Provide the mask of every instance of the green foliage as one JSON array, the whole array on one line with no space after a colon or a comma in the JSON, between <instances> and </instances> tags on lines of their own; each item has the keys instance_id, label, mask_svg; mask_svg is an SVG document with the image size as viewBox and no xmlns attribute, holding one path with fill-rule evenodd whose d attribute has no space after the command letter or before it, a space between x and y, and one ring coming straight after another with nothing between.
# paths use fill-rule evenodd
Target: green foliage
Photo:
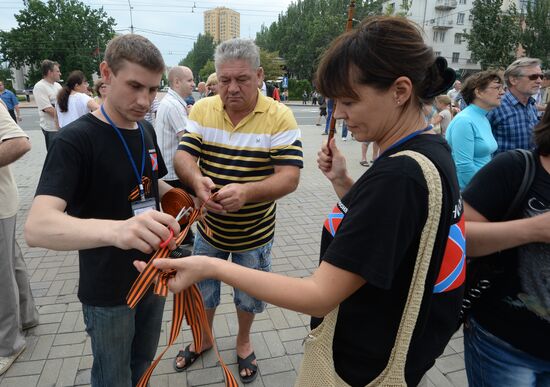
<instances>
[{"instance_id":1,"label":"green foliage","mask_svg":"<svg viewBox=\"0 0 550 387\"><path fill-rule=\"evenodd\" d=\"M1 60L9 62L11 66L19 67L26 64L35 70L29 74L28 85L32 84L42 77L38 70L40 63L44 58L59 62L63 74L67 75L74 70L82 70L90 80L92 73L97 72L107 43L115 34L114 30L115 22L113 18L109 17L103 9L93 9L78 0L49 0L45 2L38 0L22 0L25 8L15 15L18 26L10 31L0 31L0 48Z\"/></svg>"},{"instance_id":2,"label":"green foliage","mask_svg":"<svg viewBox=\"0 0 550 387\"><path fill-rule=\"evenodd\" d=\"M6 89L13 90L13 85L11 79L12 79L12 75L11 70L7 67L0 67L0 81L3 81Z\"/></svg>"},{"instance_id":3,"label":"green foliage","mask_svg":"<svg viewBox=\"0 0 550 387\"><path fill-rule=\"evenodd\" d=\"M471 32L463 34L468 43L468 49L471 51L473 60L478 61L483 69L491 68L505 68L516 59L516 51L520 42L521 35L520 20L516 7L512 4L507 10L502 10L503 0L475 0L471 12L473 19Z\"/></svg>"},{"instance_id":4,"label":"green foliage","mask_svg":"<svg viewBox=\"0 0 550 387\"><path fill-rule=\"evenodd\" d=\"M206 82L206 81L210 74L214 73L215 71L215 67L214 60L210 58L202 68L199 73L200 80Z\"/></svg>"},{"instance_id":5,"label":"green foliage","mask_svg":"<svg viewBox=\"0 0 550 387\"><path fill-rule=\"evenodd\" d=\"M281 66L285 64L285 61L279 58L278 52L270 52L264 49L260 49L260 63L263 68L266 80L275 80L283 74Z\"/></svg>"},{"instance_id":6,"label":"green foliage","mask_svg":"<svg viewBox=\"0 0 550 387\"><path fill-rule=\"evenodd\" d=\"M291 76L302 79L312 79L320 58L334 38L344 32L347 19L349 0L298 0L290 5L285 13L280 14L277 22L272 23L269 27L264 25L256 36L256 42L261 48L273 52L278 52L281 57L285 58ZM361 20L371 14L382 14L381 0L365 0L356 2L354 19Z\"/></svg>"},{"instance_id":7,"label":"green foliage","mask_svg":"<svg viewBox=\"0 0 550 387\"><path fill-rule=\"evenodd\" d=\"M179 62L179 65L186 66L190 68L193 72L196 79L198 78L198 75L201 69L205 66L208 61L213 59L216 46L212 36L208 34L199 34L196 41L193 45L193 48L190 50L185 58Z\"/></svg>"},{"instance_id":8,"label":"green foliage","mask_svg":"<svg viewBox=\"0 0 550 387\"><path fill-rule=\"evenodd\" d=\"M305 89L310 97L313 88L311 82L307 80L303 80L289 79L289 90L288 88L289 96L289 100L302 100L302 94Z\"/></svg>"},{"instance_id":9,"label":"green foliage","mask_svg":"<svg viewBox=\"0 0 550 387\"><path fill-rule=\"evenodd\" d=\"M550 0L539 0L535 1L531 0L528 4L525 19L525 28L522 35L522 43L523 47L526 51L527 56L541 59L543 63L543 68L550 68Z\"/></svg>"}]
</instances>

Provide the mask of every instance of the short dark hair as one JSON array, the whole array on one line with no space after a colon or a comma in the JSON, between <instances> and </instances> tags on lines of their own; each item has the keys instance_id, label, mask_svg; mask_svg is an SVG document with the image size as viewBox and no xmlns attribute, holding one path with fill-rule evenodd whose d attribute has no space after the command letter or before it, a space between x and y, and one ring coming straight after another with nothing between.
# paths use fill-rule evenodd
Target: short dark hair
<instances>
[{"instance_id":1,"label":"short dark hair","mask_svg":"<svg viewBox=\"0 0 550 387\"><path fill-rule=\"evenodd\" d=\"M126 34L117 36L109 42L106 48L104 59L115 75L123 66L125 61L137 64L151 71L160 72L164 72L165 64L161 54L157 47L146 38L142 36L134 34Z\"/></svg>"},{"instance_id":2,"label":"short dark hair","mask_svg":"<svg viewBox=\"0 0 550 387\"><path fill-rule=\"evenodd\" d=\"M544 115L538 124L534 127L533 132L533 136L534 142L538 150L541 155L546 156L550 155L550 104L547 104Z\"/></svg>"},{"instance_id":3,"label":"short dark hair","mask_svg":"<svg viewBox=\"0 0 550 387\"><path fill-rule=\"evenodd\" d=\"M55 66L58 66L59 68L59 63L46 59L41 62L41 68L42 76L45 77L47 76L50 71L53 71Z\"/></svg>"},{"instance_id":4,"label":"short dark hair","mask_svg":"<svg viewBox=\"0 0 550 387\"><path fill-rule=\"evenodd\" d=\"M381 90L387 90L397 78L404 75L412 81L415 96L419 105L444 92L450 88L455 79L454 73L452 79L444 80L436 63L436 58L431 48L425 44L422 35L418 26L402 17L375 16L365 19L357 28L338 37L324 54L317 71L317 83L319 92L330 98L346 97L357 99L357 95L352 84L357 83L371 86Z\"/></svg>"},{"instance_id":5,"label":"short dark hair","mask_svg":"<svg viewBox=\"0 0 550 387\"><path fill-rule=\"evenodd\" d=\"M471 75L464 82L461 90L461 94L466 104L470 104L476 99L475 90L484 91L488 87L491 82L495 82L503 84L503 80L499 72L495 70L488 70L486 71L481 71Z\"/></svg>"}]
</instances>

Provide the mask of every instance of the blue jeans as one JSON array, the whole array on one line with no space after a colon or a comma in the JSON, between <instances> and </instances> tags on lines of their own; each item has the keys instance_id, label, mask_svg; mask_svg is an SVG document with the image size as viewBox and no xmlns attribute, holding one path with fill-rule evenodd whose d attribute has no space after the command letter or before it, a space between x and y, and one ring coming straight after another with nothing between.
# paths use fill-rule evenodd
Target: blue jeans
<instances>
[{"instance_id":1,"label":"blue jeans","mask_svg":"<svg viewBox=\"0 0 550 387\"><path fill-rule=\"evenodd\" d=\"M246 267L264 271L271 271L271 251L273 240L258 248L242 252L228 252L217 249L206 241L198 231L195 238L193 255L205 255L211 257L227 260L231 254L232 262ZM198 286L204 299L205 309L215 309L220 304L220 281L210 279L199 282ZM236 307L246 312L257 314L263 312L266 304L262 301L254 298L235 287L234 292L234 302Z\"/></svg>"},{"instance_id":2,"label":"blue jeans","mask_svg":"<svg viewBox=\"0 0 550 387\"><path fill-rule=\"evenodd\" d=\"M470 387L502 387L506 386L515 387L546 387L550 386L550 362L539 359L515 348L506 342L491 334L478 324L474 319L470 318L465 326L464 333L465 361L468 381Z\"/></svg>"},{"instance_id":3,"label":"blue jeans","mask_svg":"<svg viewBox=\"0 0 550 387\"><path fill-rule=\"evenodd\" d=\"M93 364L91 374L91 386L96 387L124 387L135 386L154 358L157 348L160 334L165 298L154 295L150 289L135 308L131 309L125 305L109 307L100 307L83 304L83 314L87 332L91 338L93 357Z\"/></svg>"}]
</instances>

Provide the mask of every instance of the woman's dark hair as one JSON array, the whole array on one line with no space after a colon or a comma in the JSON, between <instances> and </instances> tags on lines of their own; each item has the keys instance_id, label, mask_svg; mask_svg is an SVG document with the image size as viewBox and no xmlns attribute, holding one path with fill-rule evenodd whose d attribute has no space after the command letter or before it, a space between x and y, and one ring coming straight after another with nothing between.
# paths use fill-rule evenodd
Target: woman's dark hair
<instances>
[{"instance_id":1,"label":"woman's dark hair","mask_svg":"<svg viewBox=\"0 0 550 387\"><path fill-rule=\"evenodd\" d=\"M101 87L105 84L102 78L98 78L94 85L94 91L97 96L101 98L103 98L103 97L100 91Z\"/></svg>"},{"instance_id":2,"label":"woman's dark hair","mask_svg":"<svg viewBox=\"0 0 550 387\"><path fill-rule=\"evenodd\" d=\"M461 94L466 104L470 104L476 99L475 90L483 91L489 86L491 82L496 82L503 85L503 80L499 72L494 70L488 70L486 71L481 71L470 76L466 79L462 86Z\"/></svg>"},{"instance_id":3,"label":"woman's dark hair","mask_svg":"<svg viewBox=\"0 0 550 387\"><path fill-rule=\"evenodd\" d=\"M76 70L70 73L65 84L59 92L57 96L57 102L61 112L67 112L68 108L68 101L72 90L77 86L81 84L86 81L86 79L82 71Z\"/></svg>"},{"instance_id":4,"label":"woman's dark hair","mask_svg":"<svg viewBox=\"0 0 550 387\"><path fill-rule=\"evenodd\" d=\"M436 58L431 48L425 44L419 27L402 17L388 17L379 16L366 18L356 29L337 37L322 58L317 71L317 83L319 92L330 98L346 97L355 99L359 98L352 85L357 83L371 86L381 90L387 90L399 76L408 77L412 82L415 96L419 105L448 90L456 79L454 71L448 68L445 58Z\"/></svg>"},{"instance_id":5,"label":"woman's dark hair","mask_svg":"<svg viewBox=\"0 0 550 387\"><path fill-rule=\"evenodd\" d=\"M545 112L540 122L534 128L533 132L533 136L534 142L539 152L542 156L546 156L550 155L550 104L548 104L545 110Z\"/></svg>"}]
</instances>

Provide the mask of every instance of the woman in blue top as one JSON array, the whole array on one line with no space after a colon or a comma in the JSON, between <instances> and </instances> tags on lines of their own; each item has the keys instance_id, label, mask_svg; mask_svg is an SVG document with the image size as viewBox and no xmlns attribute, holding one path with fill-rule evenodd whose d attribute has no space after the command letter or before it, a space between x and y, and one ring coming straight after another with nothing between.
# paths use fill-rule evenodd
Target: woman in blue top
<instances>
[{"instance_id":1,"label":"woman in blue top","mask_svg":"<svg viewBox=\"0 0 550 387\"><path fill-rule=\"evenodd\" d=\"M491 160L491 155L497 150L497 144L492 133L491 126L485 115L491 110L499 106L501 97L504 93L502 79L496 71L482 71L471 76L467 79L462 88L462 95L468 106L453 118L447 129L446 138L452 149L452 154L456 167L460 188L463 190L478 170Z\"/></svg>"}]
</instances>

